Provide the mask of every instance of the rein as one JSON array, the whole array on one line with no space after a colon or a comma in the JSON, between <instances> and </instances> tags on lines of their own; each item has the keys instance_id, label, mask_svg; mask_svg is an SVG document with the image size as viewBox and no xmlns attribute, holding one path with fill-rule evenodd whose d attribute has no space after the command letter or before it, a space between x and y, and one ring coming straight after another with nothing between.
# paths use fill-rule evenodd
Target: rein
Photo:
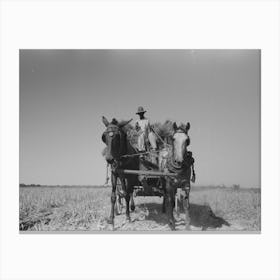
<instances>
[{"instance_id":1,"label":"rein","mask_svg":"<svg viewBox=\"0 0 280 280\"><path fill-rule=\"evenodd\" d=\"M154 130L152 126L151 125L151 129L155 134L161 141L164 145L168 146L172 146L169 144L161 138L161 136Z\"/></svg>"}]
</instances>

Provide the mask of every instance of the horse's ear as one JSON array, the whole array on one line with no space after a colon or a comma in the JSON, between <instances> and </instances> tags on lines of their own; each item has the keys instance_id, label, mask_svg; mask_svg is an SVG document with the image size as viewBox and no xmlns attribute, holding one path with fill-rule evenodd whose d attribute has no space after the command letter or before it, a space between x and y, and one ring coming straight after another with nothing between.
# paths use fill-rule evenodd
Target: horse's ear
<instances>
[{"instance_id":1,"label":"horse's ear","mask_svg":"<svg viewBox=\"0 0 280 280\"><path fill-rule=\"evenodd\" d=\"M109 122L106 117L102 116L102 121L106 127L109 125Z\"/></svg>"},{"instance_id":2,"label":"horse's ear","mask_svg":"<svg viewBox=\"0 0 280 280\"><path fill-rule=\"evenodd\" d=\"M173 125L173 129L176 131L178 128L176 122L174 122Z\"/></svg>"},{"instance_id":3,"label":"horse's ear","mask_svg":"<svg viewBox=\"0 0 280 280\"><path fill-rule=\"evenodd\" d=\"M190 125L189 121L186 125L186 130L188 131L190 129Z\"/></svg>"}]
</instances>

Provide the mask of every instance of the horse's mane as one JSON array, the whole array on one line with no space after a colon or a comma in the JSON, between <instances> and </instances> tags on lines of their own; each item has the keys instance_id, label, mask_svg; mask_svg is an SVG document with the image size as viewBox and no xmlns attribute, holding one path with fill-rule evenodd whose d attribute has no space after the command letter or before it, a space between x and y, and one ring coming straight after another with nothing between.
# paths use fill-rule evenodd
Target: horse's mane
<instances>
[{"instance_id":1,"label":"horse's mane","mask_svg":"<svg viewBox=\"0 0 280 280\"><path fill-rule=\"evenodd\" d=\"M161 138L165 139L173 135L174 130L173 127L173 122L171 120L167 120L163 123L157 122L153 124L152 125L152 126L154 130Z\"/></svg>"}]
</instances>

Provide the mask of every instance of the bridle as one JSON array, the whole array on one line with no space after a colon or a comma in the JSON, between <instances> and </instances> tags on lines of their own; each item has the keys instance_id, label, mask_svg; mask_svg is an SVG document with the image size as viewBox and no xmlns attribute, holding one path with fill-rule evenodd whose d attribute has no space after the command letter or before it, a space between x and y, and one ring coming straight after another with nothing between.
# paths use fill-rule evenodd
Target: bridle
<instances>
[{"instance_id":1,"label":"bridle","mask_svg":"<svg viewBox=\"0 0 280 280\"><path fill-rule=\"evenodd\" d=\"M188 136L187 132L182 128L179 128L173 133L172 138L172 144L171 157L169 157L168 164L171 169L175 172L181 171L184 166L185 161L187 154L187 150L186 148L183 157L183 161L180 163L175 162L174 157L174 135L180 133L182 133Z\"/></svg>"},{"instance_id":2,"label":"bridle","mask_svg":"<svg viewBox=\"0 0 280 280\"><path fill-rule=\"evenodd\" d=\"M122 145L122 143L121 143L124 136L122 130L121 132L121 128L117 125L113 124L109 124L107 128L103 134L102 135L102 140L108 147L108 143L107 139L108 137L112 137L112 141L116 136L119 136L120 145ZM111 163L111 167L115 167L119 166L121 159L122 155L118 155L118 157L113 157L113 162Z\"/></svg>"},{"instance_id":3,"label":"bridle","mask_svg":"<svg viewBox=\"0 0 280 280\"><path fill-rule=\"evenodd\" d=\"M125 133L120 129L123 127L128 124L132 121L132 119L122 124L119 127L118 122L116 119L113 119L112 122L113 123L105 124L107 128L106 129L104 133L102 135L102 140L106 145L106 137L108 134L111 138L112 137L119 134L120 138L124 135L121 134ZM106 120L108 122L106 118L104 117L102 118Z\"/></svg>"},{"instance_id":4,"label":"bridle","mask_svg":"<svg viewBox=\"0 0 280 280\"><path fill-rule=\"evenodd\" d=\"M121 132L119 127L117 125L111 124L110 124L105 131L102 136L103 143L104 141L106 144L106 139L105 136L109 135L107 136L112 137L116 135L120 135L121 137Z\"/></svg>"}]
</instances>

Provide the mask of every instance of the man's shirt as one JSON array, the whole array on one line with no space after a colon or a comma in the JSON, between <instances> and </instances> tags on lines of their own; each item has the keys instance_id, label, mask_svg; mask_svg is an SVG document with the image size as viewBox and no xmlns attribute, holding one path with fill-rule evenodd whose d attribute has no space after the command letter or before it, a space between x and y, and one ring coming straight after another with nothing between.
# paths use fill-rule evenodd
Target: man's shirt
<instances>
[{"instance_id":1,"label":"man's shirt","mask_svg":"<svg viewBox=\"0 0 280 280\"><path fill-rule=\"evenodd\" d=\"M144 132L148 129L149 125L149 120L147 119L141 119L136 122L136 128L138 123L138 126L142 132Z\"/></svg>"}]
</instances>

